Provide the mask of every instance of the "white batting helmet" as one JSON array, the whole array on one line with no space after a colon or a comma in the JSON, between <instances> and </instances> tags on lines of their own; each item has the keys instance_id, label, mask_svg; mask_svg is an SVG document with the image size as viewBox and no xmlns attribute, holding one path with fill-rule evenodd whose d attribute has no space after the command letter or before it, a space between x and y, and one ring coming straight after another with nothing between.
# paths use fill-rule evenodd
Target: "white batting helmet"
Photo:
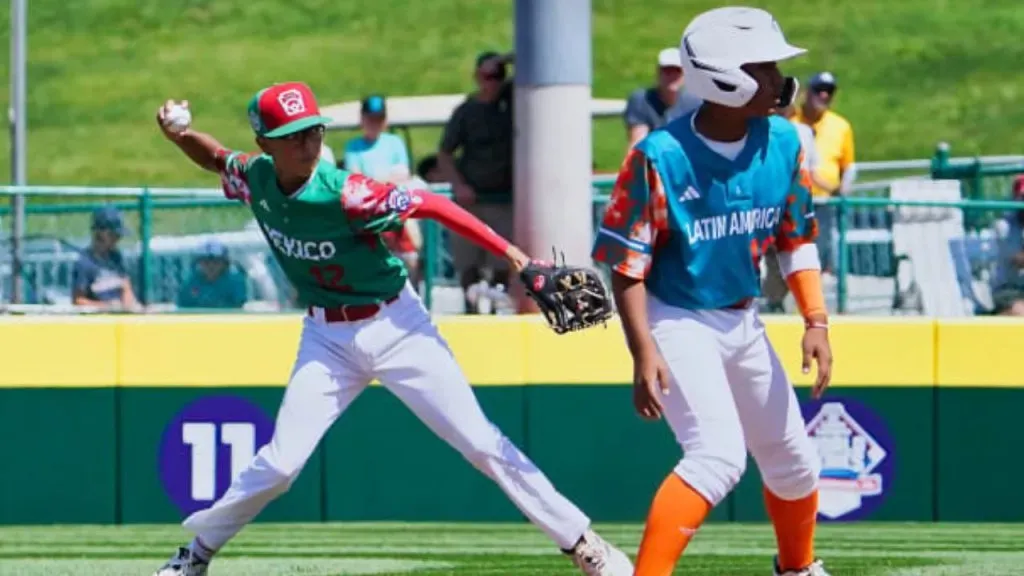
<instances>
[{"instance_id":1,"label":"white batting helmet","mask_svg":"<svg viewBox=\"0 0 1024 576\"><path fill-rule=\"evenodd\" d=\"M774 17L764 10L745 7L725 7L711 10L698 15L685 30L681 38L680 52L687 91L706 101L736 108L746 105L758 90L758 83L740 67L746 64L782 61L804 54L806 50L790 45ZM792 102L797 86L795 78L788 77L779 106L785 106Z\"/></svg>"}]
</instances>

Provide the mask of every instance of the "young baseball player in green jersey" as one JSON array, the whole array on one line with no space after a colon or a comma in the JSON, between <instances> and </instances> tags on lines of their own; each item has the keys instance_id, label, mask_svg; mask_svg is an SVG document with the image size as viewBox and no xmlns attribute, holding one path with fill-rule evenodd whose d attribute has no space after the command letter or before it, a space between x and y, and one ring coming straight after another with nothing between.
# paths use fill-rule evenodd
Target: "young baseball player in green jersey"
<instances>
[{"instance_id":1,"label":"young baseball player in green jersey","mask_svg":"<svg viewBox=\"0 0 1024 576\"><path fill-rule=\"evenodd\" d=\"M214 554L292 484L328 429L373 379L394 394L430 428L497 484L518 508L557 544L587 576L632 576L630 558L592 532L588 517L554 488L544 474L487 419L447 345L407 279L405 267L384 245L380 233L398 229L406 218L431 218L508 261L518 272L530 263L527 255L445 197L427 191L386 184L347 172L319 158L327 118L321 116L313 93L304 83L290 82L261 89L249 103L248 116L261 153L247 154L226 149L211 136L191 129L187 103L167 102L156 114L163 133L200 167L220 174L226 195L249 205L277 260L307 308L297 358L276 419L272 438L215 504L186 518L183 525L197 536L156 572L155 576L202 576Z\"/></svg>"}]
</instances>

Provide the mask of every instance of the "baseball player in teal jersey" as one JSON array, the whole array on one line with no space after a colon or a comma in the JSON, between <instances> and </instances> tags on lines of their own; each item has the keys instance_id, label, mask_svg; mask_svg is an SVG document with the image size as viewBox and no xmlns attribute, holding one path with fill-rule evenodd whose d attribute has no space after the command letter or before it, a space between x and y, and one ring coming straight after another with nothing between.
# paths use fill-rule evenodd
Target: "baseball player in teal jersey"
<instances>
[{"instance_id":1,"label":"baseball player in teal jersey","mask_svg":"<svg viewBox=\"0 0 1024 576\"><path fill-rule=\"evenodd\" d=\"M772 113L792 99L797 87L795 80L781 76L777 63L805 52L789 44L772 15L759 9L728 7L700 14L683 33L680 50L687 90L705 101L699 109L651 133L628 153L598 233L593 256L611 267L613 292L634 364L634 404L646 419L664 416L685 453L653 498L636 562L636 576L668 576L707 514L726 497L743 475L749 450L761 473L767 510L775 530L778 548L774 571L777 576L828 576L822 563L813 555L820 457L808 436L796 396L753 305L760 292L759 261L769 245L777 247L781 268L805 318L803 370L808 373L813 359L819 367L814 396L820 395L830 382L831 356L819 261L814 242L817 227L798 135L790 122Z\"/></svg>"},{"instance_id":2,"label":"baseball player in teal jersey","mask_svg":"<svg viewBox=\"0 0 1024 576\"><path fill-rule=\"evenodd\" d=\"M276 420L273 436L217 502L183 521L196 537L156 572L156 576L202 576L214 554L292 484L328 429L373 379L379 381L436 433L499 486L524 515L548 535L585 575L628 576L633 573L629 558L591 531L589 518L554 488L545 475L486 418L466 379L424 306L408 283L406 269L381 241L381 233L398 229L406 218L432 218L506 260L518 271L530 262L518 248L441 195L378 182L340 169L319 157L327 119L321 116L314 95L304 83L290 82L259 90L248 106L249 119L262 153L250 154L228 150L207 134L191 130L187 103L167 102L156 115L164 134L200 167L220 174L226 196L249 205L283 270L307 307L297 357Z\"/></svg>"}]
</instances>

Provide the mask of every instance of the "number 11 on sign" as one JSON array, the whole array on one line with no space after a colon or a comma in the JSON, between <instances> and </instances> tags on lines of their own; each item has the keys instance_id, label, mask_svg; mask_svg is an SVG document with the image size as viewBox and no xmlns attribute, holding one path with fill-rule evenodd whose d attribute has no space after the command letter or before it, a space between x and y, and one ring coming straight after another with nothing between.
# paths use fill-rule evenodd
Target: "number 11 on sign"
<instances>
[{"instance_id":1,"label":"number 11 on sign","mask_svg":"<svg viewBox=\"0 0 1024 576\"><path fill-rule=\"evenodd\" d=\"M183 443L191 447L192 470L191 475L191 496L194 501L213 501L216 497L216 483L218 464L217 451L217 432L220 427L220 442L230 448L230 475L232 482L251 461L255 454L255 427L252 423L240 422L231 422L219 424L210 422L186 422L181 427Z\"/></svg>"}]
</instances>

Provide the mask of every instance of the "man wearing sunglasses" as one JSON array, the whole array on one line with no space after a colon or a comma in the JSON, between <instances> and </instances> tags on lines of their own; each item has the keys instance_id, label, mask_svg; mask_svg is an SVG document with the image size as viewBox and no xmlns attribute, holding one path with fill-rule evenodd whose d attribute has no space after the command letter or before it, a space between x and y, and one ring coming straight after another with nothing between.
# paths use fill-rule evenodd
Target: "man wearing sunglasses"
<instances>
[{"instance_id":1,"label":"man wearing sunglasses","mask_svg":"<svg viewBox=\"0 0 1024 576\"><path fill-rule=\"evenodd\" d=\"M451 183L454 200L503 236L511 237L513 232L513 166L512 162L514 139L512 107L513 101L513 83L508 74L508 66L513 60L513 55L488 51L478 55L473 76L478 89L455 109L445 127L437 156L439 168L447 181ZM472 243L454 237L450 247L463 290L482 281L509 286L507 268L502 260L491 257ZM479 311L473 298L466 298L466 312L475 313Z\"/></svg>"},{"instance_id":2,"label":"man wearing sunglasses","mask_svg":"<svg viewBox=\"0 0 1024 576\"><path fill-rule=\"evenodd\" d=\"M549 480L484 414L466 378L415 291L400 260L388 251L380 235L398 229L407 218L431 218L505 260L517 273L531 261L523 252L446 197L425 190L384 183L340 169L319 156L327 118L322 117L311 89L303 83L289 82L260 90L249 103L249 118L261 155L228 150L209 135L189 128L190 116L179 113L178 104L169 100L156 114L163 133L200 167L220 174L226 196L249 205L284 272L306 309L295 366L284 394L271 438L215 504L188 517L183 524L197 536L156 572L156 576L204 576L211 558L270 503L290 487L330 427L373 380L379 381L431 429L492 480L587 576L631 576L630 559L592 532L589 517L555 489Z\"/></svg>"},{"instance_id":3,"label":"man wearing sunglasses","mask_svg":"<svg viewBox=\"0 0 1024 576\"><path fill-rule=\"evenodd\" d=\"M830 72L825 71L816 74L810 78L805 99L792 120L809 126L813 130L819 162L815 174L812 193L815 197L824 198L845 193L853 183L854 177L855 147L852 127L847 120L832 109L834 99L838 88L835 76ZM818 205L815 209L820 229L817 241L823 271L834 273L836 261L832 243L833 232L836 228L834 207Z\"/></svg>"}]
</instances>

